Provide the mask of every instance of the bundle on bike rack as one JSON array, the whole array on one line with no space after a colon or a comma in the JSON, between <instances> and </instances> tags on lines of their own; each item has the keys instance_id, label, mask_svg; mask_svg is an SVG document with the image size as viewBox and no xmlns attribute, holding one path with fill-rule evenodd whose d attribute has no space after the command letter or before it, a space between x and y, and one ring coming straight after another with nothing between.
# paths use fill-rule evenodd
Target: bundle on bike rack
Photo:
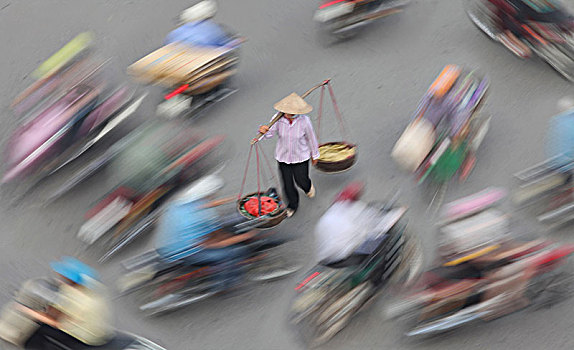
<instances>
[{"instance_id":1,"label":"bundle on bike rack","mask_svg":"<svg viewBox=\"0 0 574 350\"><path fill-rule=\"evenodd\" d=\"M462 68L454 65L450 65L445 67L429 89L416 110L414 118L393 148L392 157L403 169L415 173L420 183L428 179L438 183L445 183L458 173L460 181L464 181L470 173L476 162L476 153L489 127L490 117L485 117L478 113L479 107L483 101L488 88L487 80L478 76L474 71L464 72Z\"/></svg>"},{"instance_id":2,"label":"bundle on bike rack","mask_svg":"<svg viewBox=\"0 0 574 350\"><path fill-rule=\"evenodd\" d=\"M235 49L227 47L198 47L180 43L171 43L151 53L128 67L128 72L137 80L143 83L160 85L168 88L181 87L181 91L177 92L192 95L202 94L209 91L221 84L237 72L236 68L239 59Z\"/></svg>"}]
</instances>

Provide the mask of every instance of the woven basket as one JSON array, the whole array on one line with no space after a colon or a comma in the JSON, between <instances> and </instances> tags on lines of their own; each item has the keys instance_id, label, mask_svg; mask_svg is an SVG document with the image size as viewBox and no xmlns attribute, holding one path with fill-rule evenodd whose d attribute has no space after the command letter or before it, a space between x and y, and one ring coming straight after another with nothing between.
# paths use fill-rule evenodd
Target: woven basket
<instances>
[{"instance_id":1,"label":"woven basket","mask_svg":"<svg viewBox=\"0 0 574 350\"><path fill-rule=\"evenodd\" d=\"M283 205L281 199L279 199L279 204L278 208L268 215L271 217L267 219L264 222L257 226L258 229L268 229L276 226L280 224L286 217L286 209ZM256 192L245 195L241 198L237 202L236 206L239 213L244 217L251 220L256 218L251 216L246 215L242 212L241 207L242 203L246 201L246 199L257 195L259 194ZM258 193L263 197L264 193Z\"/></svg>"},{"instance_id":2,"label":"woven basket","mask_svg":"<svg viewBox=\"0 0 574 350\"><path fill-rule=\"evenodd\" d=\"M355 164L357 156L357 147L356 145L343 142L330 142L319 145L319 147L327 145L336 144L341 144L346 145L355 150L355 154L340 161L333 162L323 161L319 159L318 160L315 166L317 170L328 173L332 173L344 171L350 168Z\"/></svg>"}]
</instances>

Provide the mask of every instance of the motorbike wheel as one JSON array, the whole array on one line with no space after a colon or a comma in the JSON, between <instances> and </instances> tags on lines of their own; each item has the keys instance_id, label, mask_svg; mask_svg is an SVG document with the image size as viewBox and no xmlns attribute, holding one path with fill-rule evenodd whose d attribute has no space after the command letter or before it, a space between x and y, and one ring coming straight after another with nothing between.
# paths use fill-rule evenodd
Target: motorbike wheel
<instances>
[{"instance_id":1,"label":"motorbike wheel","mask_svg":"<svg viewBox=\"0 0 574 350\"><path fill-rule=\"evenodd\" d=\"M391 285L397 285L400 287L408 287L414 283L423 271L424 263L424 257L420 242L416 237L408 236L408 239L403 250L402 257L402 261L394 272L389 281Z\"/></svg>"},{"instance_id":2,"label":"motorbike wheel","mask_svg":"<svg viewBox=\"0 0 574 350\"><path fill-rule=\"evenodd\" d=\"M194 97L183 95L179 95L167 100L162 101L164 102L159 103L156 110L156 114L161 117L167 119L176 119L186 115L191 105L194 101Z\"/></svg>"},{"instance_id":3,"label":"motorbike wheel","mask_svg":"<svg viewBox=\"0 0 574 350\"><path fill-rule=\"evenodd\" d=\"M350 322L353 316L351 313L342 318L330 327L322 332L314 336L310 343L310 347L316 347L320 346L324 344L330 340L338 333L346 327Z\"/></svg>"},{"instance_id":4,"label":"motorbike wheel","mask_svg":"<svg viewBox=\"0 0 574 350\"><path fill-rule=\"evenodd\" d=\"M557 47L553 45L547 45L544 47L538 47L532 46L533 50L536 54L556 71L569 81L574 82L574 61L565 54Z\"/></svg>"},{"instance_id":5,"label":"motorbike wheel","mask_svg":"<svg viewBox=\"0 0 574 350\"><path fill-rule=\"evenodd\" d=\"M466 5L466 12L469 17L474 24L486 35L491 39L495 41L498 41L497 37L498 31L496 24L492 21L492 11L480 0L467 0Z\"/></svg>"},{"instance_id":6,"label":"motorbike wheel","mask_svg":"<svg viewBox=\"0 0 574 350\"><path fill-rule=\"evenodd\" d=\"M185 293L169 294L160 298L141 305L139 309L148 317L161 315L180 309L184 307L207 299L216 294L217 293L208 291L200 294L183 294Z\"/></svg>"}]
</instances>

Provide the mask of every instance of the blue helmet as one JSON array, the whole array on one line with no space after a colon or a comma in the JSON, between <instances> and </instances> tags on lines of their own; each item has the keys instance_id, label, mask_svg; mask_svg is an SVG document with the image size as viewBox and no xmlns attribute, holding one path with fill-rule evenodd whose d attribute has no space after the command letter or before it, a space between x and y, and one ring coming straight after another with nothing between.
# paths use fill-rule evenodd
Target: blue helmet
<instances>
[{"instance_id":1,"label":"blue helmet","mask_svg":"<svg viewBox=\"0 0 574 350\"><path fill-rule=\"evenodd\" d=\"M62 276L68 279L77 284L82 285L86 285L86 278L93 279L99 279L97 272L89 266L76 259L72 257L64 257L59 261L50 263L51 268L57 273Z\"/></svg>"}]
</instances>

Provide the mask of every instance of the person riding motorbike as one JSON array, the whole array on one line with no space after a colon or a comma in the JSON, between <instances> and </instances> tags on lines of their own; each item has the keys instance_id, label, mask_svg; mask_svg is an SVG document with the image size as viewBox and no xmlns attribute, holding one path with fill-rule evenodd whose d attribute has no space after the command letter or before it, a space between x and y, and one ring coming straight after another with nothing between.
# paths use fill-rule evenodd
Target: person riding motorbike
<instances>
[{"instance_id":1,"label":"person riding motorbike","mask_svg":"<svg viewBox=\"0 0 574 350\"><path fill-rule=\"evenodd\" d=\"M369 255L385 236L379 236L378 232L372 224L378 222L372 220L380 217L380 212L378 208L360 200L364 190L364 182L353 182L346 187L336 198L333 204L319 220L315 228L316 244L316 256L321 265L332 265L344 260L353 255Z\"/></svg>"},{"instance_id":2,"label":"person riding motorbike","mask_svg":"<svg viewBox=\"0 0 574 350\"><path fill-rule=\"evenodd\" d=\"M495 14L498 24L503 31L506 37L514 44L520 47L527 55L531 54L531 50L520 41L528 33L524 26L532 22L546 23L558 26L563 32L570 33L574 28L574 22L572 16L567 13L554 0L542 0L533 2L528 0L488 0L491 4L495 6Z\"/></svg>"},{"instance_id":3,"label":"person riding motorbike","mask_svg":"<svg viewBox=\"0 0 574 350\"><path fill-rule=\"evenodd\" d=\"M218 288L225 291L236 284L241 276L239 263L246 255L247 249L239 244L253 238L256 234L255 230L240 234L234 235L227 230L220 215L215 208L211 207L206 198L198 200L188 200L183 198L174 201L168 205L164 214L158 224L158 245L157 252L165 261L182 261L187 265L195 265L216 264L222 268L221 274L215 274L220 278Z\"/></svg>"},{"instance_id":4,"label":"person riding motorbike","mask_svg":"<svg viewBox=\"0 0 574 350\"><path fill-rule=\"evenodd\" d=\"M25 349L45 349L46 338L49 337L74 348L82 348L86 346L102 346L111 340L115 333L110 326L111 314L106 301L104 288L98 280L97 274L93 269L76 259L69 257L65 257L60 261L54 262L50 265L58 277L51 285L55 292L53 301L46 305L43 312L37 311L25 305L18 304L19 310L40 325L25 343ZM24 283L23 288L30 288L34 281Z\"/></svg>"}]
</instances>

